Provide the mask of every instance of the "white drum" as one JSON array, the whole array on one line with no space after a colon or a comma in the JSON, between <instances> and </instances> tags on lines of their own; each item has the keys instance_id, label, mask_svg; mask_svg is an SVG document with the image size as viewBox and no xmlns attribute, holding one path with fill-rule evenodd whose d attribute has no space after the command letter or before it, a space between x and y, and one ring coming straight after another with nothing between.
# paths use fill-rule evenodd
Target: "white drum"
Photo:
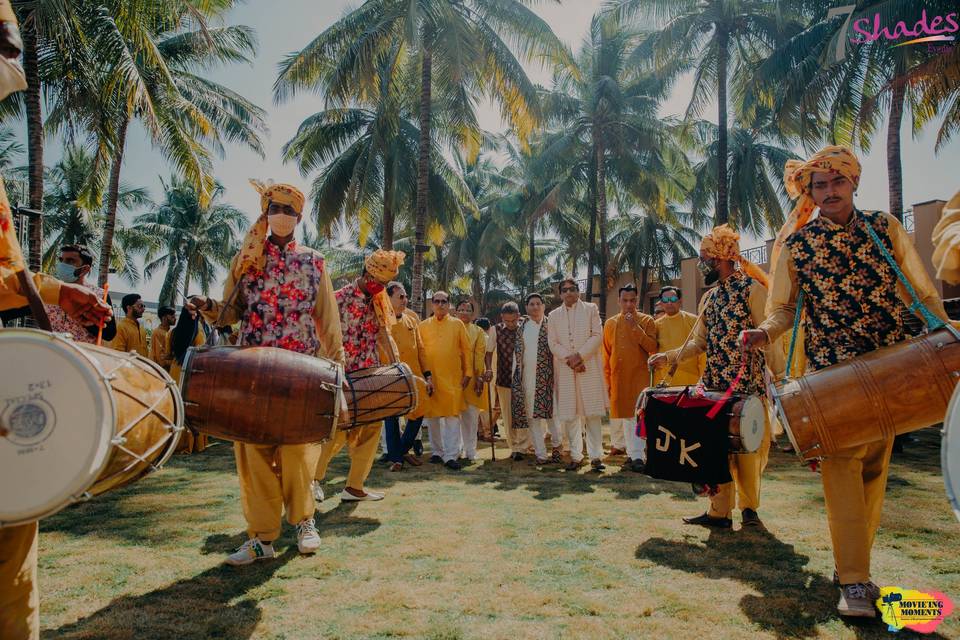
<instances>
[{"instance_id":1,"label":"white drum","mask_svg":"<svg viewBox=\"0 0 960 640\"><path fill-rule=\"evenodd\" d=\"M74 342L63 336L30 329L1 329L0 338L0 404L0 526L20 524L46 517L77 501L129 483L162 466L173 453L183 427L184 406L175 383L161 367L141 356Z\"/></svg>"},{"instance_id":2,"label":"white drum","mask_svg":"<svg viewBox=\"0 0 960 640\"><path fill-rule=\"evenodd\" d=\"M731 435L733 453L755 453L761 447L766 429L767 416L766 409L761 399L756 396L747 396L740 407L739 420L739 432L737 436ZM736 445L737 438L739 438L740 450L738 451ZM737 404L732 411L737 412Z\"/></svg>"},{"instance_id":3,"label":"white drum","mask_svg":"<svg viewBox=\"0 0 960 640\"><path fill-rule=\"evenodd\" d=\"M944 423L941 446L941 460L942 470L947 496L958 519L960 519L960 387L957 387L952 396L947 411Z\"/></svg>"}]
</instances>

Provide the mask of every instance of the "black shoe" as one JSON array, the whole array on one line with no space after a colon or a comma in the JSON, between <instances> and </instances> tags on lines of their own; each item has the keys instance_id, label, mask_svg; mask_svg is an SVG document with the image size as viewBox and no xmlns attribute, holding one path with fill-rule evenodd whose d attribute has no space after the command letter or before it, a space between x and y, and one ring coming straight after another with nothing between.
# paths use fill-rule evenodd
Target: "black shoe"
<instances>
[{"instance_id":1,"label":"black shoe","mask_svg":"<svg viewBox=\"0 0 960 640\"><path fill-rule=\"evenodd\" d=\"M452 470L458 471L462 469L462 465L458 461L454 460L451 460L444 463L445 467Z\"/></svg>"},{"instance_id":2,"label":"black shoe","mask_svg":"<svg viewBox=\"0 0 960 640\"><path fill-rule=\"evenodd\" d=\"M572 471L574 472L578 470L582 464L582 460L580 461L572 461L566 465L565 469L568 471Z\"/></svg>"},{"instance_id":3,"label":"black shoe","mask_svg":"<svg viewBox=\"0 0 960 640\"><path fill-rule=\"evenodd\" d=\"M443 462L442 458L438 455L433 455L429 458L429 462L435 464L442 464Z\"/></svg>"},{"instance_id":4,"label":"black shoe","mask_svg":"<svg viewBox=\"0 0 960 640\"><path fill-rule=\"evenodd\" d=\"M629 470L638 473L643 473L645 469L645 464L643 460L639 459L634 459L629 461L627 466Z\"/></svg>"},{"instance_id":5,"label":"black shoe","mask_svg":"<svg viewBox=\"0 0 960 640\"><path fill-rule=\"evenodd\" d=\"M413 449L415 456L419 457L423 455L423 446L421 441L417 440L414 442Z\"/></svg>"},{"instance_id":6,"label":"black shoe","mask_svg":"<svg viewBox=\"0 0 960 640\"><path fill-rule=\"evenodd\" d=\"M593 471L598 472L602 472L606 468L600 459L596 459L591 461L591 466Z\"/></svg>"},{"instance_id":7,"label":"black shoe","mask_svg":"<svg viewBox=\"0 0 960 640\"><path fill-rule=\"evenodd\" d=\"M752 509L744 509L741 514L742 518L742 526L746 527L749 526L764 526L756 511Z\"/></svg>"},{"instance_id":8,"label":"black shoe","mask_svg":"<svg viewBox=\"0 0 960 640\"><path fill-rule=\"evenodd\" d=\"M514 461L520 461L524 460L524 456L521 452L515 452L511 455L511 459Z\"/></svg>"},{"instance_id":9,"label":"black shoe","mask_svg":"<svg viewBox=\"0 0 960 640\"><path fill-rule=\"evenodd\" d=\"M682 519L685 524L698 525L709 527L721 528L728 529L732 527L732 520L729 518L714 517L710 516L706 513L702 514L702 515L694 517Z\"/></svg>"}]
</instances>

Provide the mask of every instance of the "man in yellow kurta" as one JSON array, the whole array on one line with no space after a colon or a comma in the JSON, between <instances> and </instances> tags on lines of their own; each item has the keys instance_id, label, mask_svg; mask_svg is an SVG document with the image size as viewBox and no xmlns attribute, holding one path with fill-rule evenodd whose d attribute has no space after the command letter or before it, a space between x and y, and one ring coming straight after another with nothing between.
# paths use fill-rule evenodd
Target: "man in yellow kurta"
<instances>
[{"instance_id":1,"label":"man in yellow kurta","mask_svg":"<svg viewBox=\"0 0 960 640\"><path fill-rule=\"evenodd\" d=\"M661 353L681 348L690 335L697 321L698 316L681 310L682 293L678 288L671 286L661 288L658 305L664 313L656 320L658 348ZM697 384L703 372L706 357L702 354L698 359L689 359L679 363L673 375L668 377L670 366L659 366L654 372L653 386L665 381L668 386L684 386Z\"/></svg>"},{"instance_id":2,"label":"man in yellow kurta","mask_svg":"<svg viewBox=\"0 0 960 640\"><path fill-rule=\"evenodd\" d=\"M792 329L801 290L803 295L803 343L807 372L821 369L906 339L901 311L914 303L881 249L891 256L928 311L938 318L949 323L940 298L908 235L898 220L887 213L860 211L853 203L862 168L856 156L846 147L827 146L807 161L788 161L784 177L789 195L798 202L775 241L772 262L774 268L768 317L756 330L745 332L743 338L751 348L761 348ZM821 478L836 567L835 581L842 587L837 610L843 616L874 617L879 588L871 579L871 551L880 519L893 441L893 437L836 452L821 462ZM812 217L817 208L821 215Z\"/></svg>"},{"instance_id":3,"label":"man in yellow kurta","mask_svg":"<svg viewBox=\"0 0 960 640\"><path fill-rule=\"evenodd\" d=\"M627 466L633 471L642 472L645 458L645 440L636 434L636 402L641 392L651 383L647 363L649 356L657 351L657 331L654 319L650 316L637 311L638 293L636 286L629 284L619 289L618 298L621 312L605 321L603 332L602 350L605 382L610 396L610 430L622 432L628 458Z\"/></svg>"},{"instance_id":4,"label":"man in yellow kurta","mask_svg":"<svg viewBox=\"0 0 960 640\"><path fill-rule=\"evenodd\" d=\"M229 301L236 285L240 288L230 303L199 297L192 297L188 310L202 309L205 319L216 327L240 321L240 345L280 348L343 362L343 343L336 302L329 273L322 255L294 241L294 231L302 216L304 195L292 185L251 182L260 194L262 215L248 232L240 252L233 260L224 289L224 299ZM283 512L289 523L297 527L298 548L302 554L314 553L321 544L314 520L315 504L310 487L321 451L320 444L286 445L277 446L235 443L234 450L240 484L241 501L247 524L248 541L225 560L230 565L244 565L276 556L272 544L281 534Z\"/></svg>"},{"instance_id":5,"label":"man in yellow kurta","mask_svg":"<svg viewBox=\"0 0 960 640\"><path fill-rule=\"evenodd\" d=\"M405 256L404 252L378 250L366 258L364 273L353 282L338 290L335 295L339 310L347 373L397 362L398 356L390 328L396 320L386 287L397 274ZM347 444L351 462L345 488L340 497L342 502L377 501L384 499L384 493L365 491L364 483L373 465L382 427L380 421L349 429L339 429L331 440L323 444L323 451L318 464L313 485L316 500L324 499L321 486L330 462L339 450Z\"/></svg>"},{"instance_id":6,"label":"man in yellow kurta","mask_svg":"<svg viewBox=\"0 0 960 640\"><path fill-rule=\"evenodd\" d=\"M460 420L462 447L464 457L469 461L475 461L477 454L478 428L480 412L487 412L489 404L484 383L487 373L485 362L486 345L488 336L474 321L475 311L473 301L465 300L457 306L457 315L466 328L475 375L471 383L463 392L463 403Z\"/></svg>"},{"instance_id":7,"label":"man in yellow kurta","mask_svg":"<svg viewBox=\"0 0 960 640\"><path fill-rule=\"evenodd\" d=\"M420 321L418 315L407 308L408 295L402 283L393 280L387 287L387 292L390 298L396 321L391 327L391 334L395 343L400 361L408 365L417 379L418 402L414 410L405 416L405 427L401 435L400 428L400 418L389 418L385 420L385 429L387 457L391 464L390 471L402 471L404 461L416 467L422 464L419 458L409 452L415 443L423 421L423 416L428 397L433 390L432 383L421 381L430 377L430 373L419 328Z\"/></svg>"},{"instance_id":8,"label":"man in yellow kurta","mask_svg":"<svg viewBox=\"0 0 960 640\"><path fill-rule=\"evenodd\" d=\"M150 359L162 366L165 370L170 371L172 362L170 341L171 329L176 325L176 312L172 307L164 306L158 309L158 317L160 321L160 325L152 332L150 340Z\"/></svg>"},{"instance_id":9,"label":"man in yellow kurta","mask_svg":"<svg viewBox=\"0 0 960 640\"><path fill-rule=\"evenodd\" d=\"M28 274L17 238L9 204L3 184L0 179L0 310L20 308L29 304L28 295L34 298L35 304L57 304L70 317L86 325L97 325L111 318L111 309L100 302L92 291L79 285L63 283L54 278L40 274ZM37 585L37 571L38 523L33 522L17 526L0 528L0 635L3 640L38 640L40 631L39 614L39 591ZM13 10L8 0L0 0L0 44L5 52L0 61L10 72L0 79L0 99L6 98L9 94L26 88L23 71L16 59L22 47ZM5 434L0 426L0 438Z\"/></svg>"},{"instance_id":10,"label":"man in yellow kurta","mask_svg":"<svg viewBox=\"0 0 960 640\"><path fill-rule=\"evenodd\" d=\"M465 326L460 320L449 315L450 297L445 291L436 291L432 297L434 315L420 324L420 329L434 390L428 401L425 416L431 432L431 444L434 448L433 455L441 458L445 466L452 470L461 470L458 458L462 447L459 415L463 405L463 392L475 374L473 355Z\"/></svg>"},{"instance_id":11,"label":"man in yellow kurta","mask_svg":"<svg viewBox=\"0 0 960 640\"><path fill-rule=\"evenodd\" d=\"M700 301L700 317L691 336L681 348L652 356L649 364L654 367L697 358L702 353L706 353L706 367L701 381L706 389L723 392L732 387L733 393L765 397L764 366L768 367L774 376L782 376L784 369L784 354L779 344L764 349L757 366L748 367L747 375L737 376L743 357L740 335L743 330L756 328L764 320L767 276L760 268L744 258L739 251L739 235L726 224L714 228L701 242L699 267L708 285L717 282L717 286L706 293ZM757 512L760 504L761 477L767 463L772 431L767 423L760 447L754 453L729 455L729 465L732 481L719 486L717 493L711 496L709 510L700 516L684 518L686 524L723 528L732 528L732 512L736 505L740 507L743 526L761 526L762 522Z\"/></svg>"},{"instance_id":12,"label":"man in yellow kurta","mask_svg":"<svg viewBox=\"0 0 960 640\"><path fill-rule=\"evenodd\" d=\"M140 322L145 310L140 294L127 294L122 298L121 305L125 313L125 317L117 323L117 330L116 335L109 345L113 349L124 352L135 352L145 358L149 355L145 330Z\"/></svg>"}]
</instances>

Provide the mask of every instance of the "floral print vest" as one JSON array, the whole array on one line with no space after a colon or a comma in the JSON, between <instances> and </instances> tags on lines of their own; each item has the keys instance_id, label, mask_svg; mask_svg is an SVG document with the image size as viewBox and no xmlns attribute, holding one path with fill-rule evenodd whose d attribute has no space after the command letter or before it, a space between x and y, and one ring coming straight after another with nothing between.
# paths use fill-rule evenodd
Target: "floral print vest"
<instances>
[{"instance_id":1,"label":"floral print vest","mask_svg":"<svg viewBox=\"0 0 960 640\"><path fill-rule=\"evenodd\" d=\"M737 270L734 274L719 283L703 312L705 325L707 330L706 365L702 379L705 387L714 390L725 391L735 379L741 367L742 357L739 336L741 331L755 328L750 306L750 295L754 280ZM734 389L735 394L764 394L763 373L765 362L762 354L755 353L753 363L749 363L745 373Z\"/></svg>"}]
</instances>

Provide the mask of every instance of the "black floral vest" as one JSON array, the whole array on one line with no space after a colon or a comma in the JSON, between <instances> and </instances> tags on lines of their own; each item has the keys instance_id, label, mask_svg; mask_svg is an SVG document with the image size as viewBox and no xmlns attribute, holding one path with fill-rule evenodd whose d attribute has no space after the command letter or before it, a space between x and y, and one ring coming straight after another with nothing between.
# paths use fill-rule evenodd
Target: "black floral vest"
<instances>
[{"instance_id":1,"label":"black floral vest","mask_svg":"<svg viewBox=\"0 0 960 640\"><path fill-rule=\"evenodd\" d=\"M817 218L789 237L786 243L795 264L799 288L803 293L805 348L809 370L820 369L904 339L902 304L896 290L897 276L869 235L864 222L868 222L891 254L893 250L888 230L889 220L878 213L856 211L853 218L845 228L822 216Z\"/></svg>"},{"instance_id":2,"label":"black floral vest","mask_svg":"<svg viewBox=\"0 0 960 640\"><path fill-rule=\"evenodd\" d=\"M739 336L741 331L755 328L749 302L751 290L755 280L738 271L718 284L703 312L707 332L706 349L706 365L702 380L707 389L725 391L735 379L741 367L742 358ZM760 394L764 393L763 374L765 362L762 354L756 353L748 366L745 374L734 389L735 394Z\"/></svg>"}]
</instances>

